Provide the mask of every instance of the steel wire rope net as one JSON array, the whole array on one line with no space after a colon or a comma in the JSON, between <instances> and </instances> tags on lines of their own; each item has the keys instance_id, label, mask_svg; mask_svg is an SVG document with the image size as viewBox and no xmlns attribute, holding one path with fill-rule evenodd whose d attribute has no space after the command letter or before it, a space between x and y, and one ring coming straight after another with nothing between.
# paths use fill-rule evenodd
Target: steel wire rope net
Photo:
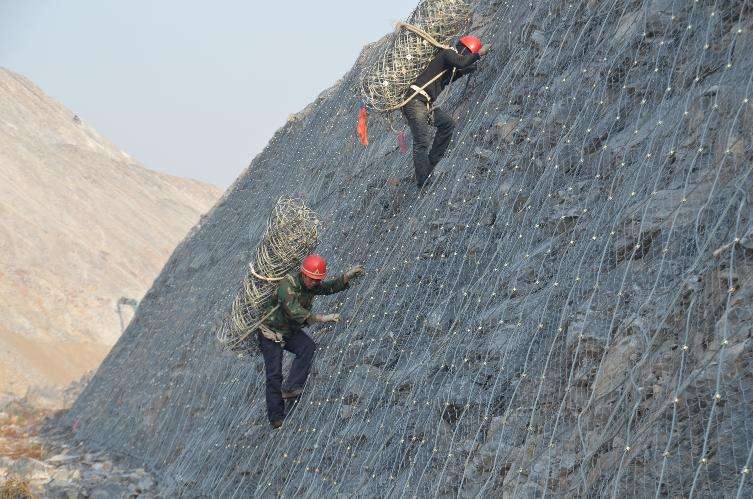
<instances>
[{"instance_id":1,"label":"steel wire rope net","mask_svg":"<svg viewBox=\"0 0 753 499\"><path fill-rule=\"evenodd\" d=\"M409 29L398 26L389 41L381 50L381 55L362 71L360 83L361 94L367 107L379 111L387 111L397 108L405 99L410 86L427 66L439 49L424 37ZM424 31L440 44L446 45L455 37L463 33L470 23L472 11L467 1L461 0L423 0L409 17L408 24Z\"/></svg>"},{"instance_id":2,"label":"steel wire rope net","mask_svg":"<svg viewBox=\"0 0 753 499\"><path fill-rule=\"evenodd\" d=\"M230 348L244 347L253 350L256 344L252 335L272 309L271 299L280 280L300 263L302 259L316 248L318 238L320 222L314 212L308 208L302 200L283 196L279 198L268 219L266 229L255 252L254 260L249 264L249 271L243 282L243 289L233 301L230 314L217 331L217 338L223 346Z\"/></svg>"},{"instance_id":3,"label":"steel wire rope net","mask_svg":"<svg viewBox=\"0 0 753 499\"><path fill-rule=\"evenodd\" d=\"M318 495L366 496L749 497L753 494L753 345L750 338L753 295L753 177L751 169L753 15L749 1L616 1L485 2L474 7L479 29L492 46L467 92L451 88L447 107L458 121L455 139L432 184L419 194L412 185L410 157L401 156L380 123L374 125L370 147L361 149L353 138L353 110L357 108L361 70L382 57L381 45L365 53L354 71L272 140L205 225L175 255L129 329L71 412L78 438L124 452L157 469L176 494L224 497ZM318 346L314 368L299 407L280 432L271 432L266 421L262 359L217 355L215 338L204 327L233 302L236 281L248 271L237 259L265 231L265 219L280 194L301 190L322 218L338 222L321 234L319 250L336 270L356 262L366 264L367 275L341 296L317 298L317 310L339 310L344 322L315 333Z\"/></svg>"}]
</instances>

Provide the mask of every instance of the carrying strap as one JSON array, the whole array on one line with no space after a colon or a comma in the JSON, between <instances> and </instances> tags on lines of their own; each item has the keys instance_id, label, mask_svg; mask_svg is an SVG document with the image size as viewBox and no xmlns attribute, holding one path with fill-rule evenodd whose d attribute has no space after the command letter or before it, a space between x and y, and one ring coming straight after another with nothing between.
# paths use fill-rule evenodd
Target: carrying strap
<instances>
[{"instance_id":1,"label":"carrying strap","mask_svg":"<svg viewBox=\"0 0 753 499\"><path fill-rule=\"evenodd\" d=\"M284 339L281 334L270 329L264 322L269 318L280 308L280 304L278 303L259 320L247 329L245 333L237 338L234 344L238 344L244 340L257 329L259 329L264 337L282 345L284 345ZM294 286L295 282L293 278L290 274L279 278L269 278L259 275L255 272L252 264L249 264L249 268L252 274L257 278L271 282L280 281L286 279Z\"/></svg>"},{"instance_id":2,"label":"carrying strap","mask_svg":"<svg viewBox=\"0 0 753 499\"><path fill-rule=\"evenodd\" d=\"M429 94L425 91L423 87L419 87L415 85L411 85L410 88L417 92L425 98L427 99L427 103L432 100Z\"/></svg>"},{"instance_id":3,"label":"carrying strap","mask_svg":"<svg viewBox=\"0 0 753 499\"><path fill-rule=\"evenodd\" d=\"M262 323L259 326L260 331L264 337L270 340L280 344L284 344L284 340L283 335L279 333L272 330L269 327Z\"/></svg>"},{"instance_id":4,"label":"carrying strap","mask_svg":"<svg viewBox=\"0 0 753 499\"><path fill-rule=\"evenodd\" d=\"M248 266L249 266L249 270L252 275L258 279L272 283L273 282L277 282L285 278L284 277L271 277L263 276L259 274L256 272L252 263L249 263Z\"/></svg>"},{"instance_id":5,"label":"carrying strap","mask_svg":"<svg viewBox=\"0 0 753 499\"><path fill-rule=\"evenodd\" d=\"M418 95L422 95L427 101L427 106L431 111L431 97L425 89L434 82L445 74L449 70L444 70L438 74L424 85L420 87L414 84L409 87L415 92L398 107L401 107L405 105ZM453 67L450 82L454 79L456 68Z\"/></svg>"},{"instance_id":6,"label":"carrying strap","mask_svg":"<svg viewBox=\"0 0 753 499\"><path fill-rule=\"evenodd\" d=\"M421 87L415 85L411 85L410 88L415 91L408 98L398 105L389 110L393 110L401 108L411 101L415 97L420 94L427 99L427 107L431 99L425 89L434 82L445 74L448 70L443 70ZM454 74L454 67L453 69L453 76Z\"/></svg>"},{"instance_id":7,"label":"carrying strap","mask_svg":"<svg viewBox=\"0 0 753 499\"><path fill-rule=\"evenodd\" d=\"M260 329L263 335L269 339L281 343L282 336L278 333L274 332L263 323L270 317L279 309L280 305L279 304L274 307L266 314L259 320L254 324L248 327L247 331L236 339L234 343L236 345L240 344L244 340L257 329ZM265 334L265 329L273 335L278 335L280 339L279 341L274 337L270 337Z\"/></svg>"},{"instance_id":8,"label":"carrying strap","mask_svg":"<svg viewBox=\"0 0 753 499\"><path fill-rule=\"evenodd\" d=\"M444 49L450 49L451 47L447 45L441 43L434 38L434 37L424 30L414 25L409 24L401 22L396 22L396 29L404 28L418 35L436 47Z\"/></svg>"},{"instance_id":9,"label":"carrying strap","mask_svg":"<svg viewBox=\"0 0 753 499\"><path fill-rule=\"evenodd\" d=\"M452 74L448 83L448 86L451 85L455 78L456 73L458 68L454 67L452 69ZM434 103L433 105L428 105L430 111L439 106L439 99L437 99ZM447 97L447 94L445 94L445 101Z\"/></svg>"}]
</instances>

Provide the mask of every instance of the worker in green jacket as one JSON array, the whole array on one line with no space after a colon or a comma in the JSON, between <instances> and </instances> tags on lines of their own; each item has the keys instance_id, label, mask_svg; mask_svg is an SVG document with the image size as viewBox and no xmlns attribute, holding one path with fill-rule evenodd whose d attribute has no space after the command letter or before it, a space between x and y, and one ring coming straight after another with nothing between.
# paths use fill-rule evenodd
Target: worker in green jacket
<instances>
[{"instance_id":1,"label":"worker in green jacket","mask_svg":"<svg viewBox=\"0 0 753 499\"><path fill-rule=\"evenodd\" d=\"M280 281L274 298L276 302L274 310L270 316L260 327L258 338L260 349L264 358L266 377L266 399L268 418L273 428L280 428L285 414L285 402L290 409L298 401L310 371L316 346L313 340L303 331L303 327L315 323L331 323L340 321L340 314L315 314L311 312L314 295L330 295L344 290L349 287L350 280L363 274L363 267L356 266L337 278L324 281L326 274L326 262L321 256L313 254L304 259L299 272L288 275ZM282 364L283 350L287 350L296 356L293 362L284 389L283 387Z\"/></svg>"}]
</instances>

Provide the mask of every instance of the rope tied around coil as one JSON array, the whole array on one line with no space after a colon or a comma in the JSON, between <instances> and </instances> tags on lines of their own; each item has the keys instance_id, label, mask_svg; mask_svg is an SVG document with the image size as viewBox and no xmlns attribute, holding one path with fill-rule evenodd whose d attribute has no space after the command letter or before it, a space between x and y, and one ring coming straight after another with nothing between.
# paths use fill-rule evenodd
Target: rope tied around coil
<instances>
[{"instance_id":1,"label":"rope tied around coil","mask_svg":"<svg viewBox=\"0 0 753 499\"><path fill-rule=\"evenodd\" d=\"M437 40L427 32L417 26L411 24L398 21L395 25L397 29L404 28L415 33L433 45L438 48L445 49L451 49L450 45L443 44Z\"/></svg>"},{"instance_id":2,"label":"rope tied around coil","mask_svg":"<svg viewBox=\"0 0 753 499\"><path fill-rule=\"evenodd\" d=\"M270 282L278 282L283 279L284 279L284 276L280 277L269 277L261 275L256 272L254 268L253 263L248 263L249 271L255 278L265 281Z\"/></svg>"}]
</instances>

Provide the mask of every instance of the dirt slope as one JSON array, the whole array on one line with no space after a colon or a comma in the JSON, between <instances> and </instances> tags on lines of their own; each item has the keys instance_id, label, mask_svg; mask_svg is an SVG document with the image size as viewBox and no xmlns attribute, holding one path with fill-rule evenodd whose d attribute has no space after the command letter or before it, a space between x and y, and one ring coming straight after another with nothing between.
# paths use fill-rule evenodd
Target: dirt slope
<instances>
[{"instance_id":1,"label":"dirt slope","mask_svg":"<svg viewBox=\"0 0 753 499\"><path fill-rule=\"evenodd\" d=\"M64 385L97 366L121 332L115 304L120 297L141 299L174 247L219 197L220 191L215 186L148 171L24 77L0 67L0 391L22 392L29 384Z\"/></svg>"}]
</instances>

